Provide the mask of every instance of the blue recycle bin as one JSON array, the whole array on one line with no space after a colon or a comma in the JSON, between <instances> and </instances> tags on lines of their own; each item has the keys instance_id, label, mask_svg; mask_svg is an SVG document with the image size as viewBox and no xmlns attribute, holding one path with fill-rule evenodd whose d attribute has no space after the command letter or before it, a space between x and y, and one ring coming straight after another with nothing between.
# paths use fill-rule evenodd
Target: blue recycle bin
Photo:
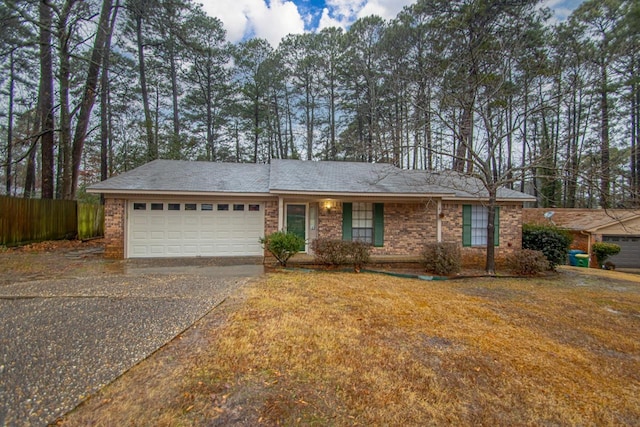
<instances>
[{"instance_id":1,"label":"blue recycle bin","mask_svg":"<svg viewBox=\"0 0 640 427\"><path fill-rule=\"evenodd\" d=\"M578 260L575 255L581 254L585 254L585 252L581 250L577 249L572 249L568 251L569 266L578 266Z\"/></svg>"}]
</instances>

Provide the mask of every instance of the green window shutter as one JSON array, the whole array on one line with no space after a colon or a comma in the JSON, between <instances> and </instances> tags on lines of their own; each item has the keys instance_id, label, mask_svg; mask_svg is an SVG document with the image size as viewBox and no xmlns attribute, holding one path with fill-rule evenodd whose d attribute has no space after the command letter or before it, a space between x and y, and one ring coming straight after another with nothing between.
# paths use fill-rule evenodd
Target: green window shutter
<instances>
[{"instance_id":1,"label":"green window shutter","mask_svg":"<svg viewBox=\"0 0 640 427\"><path fill-rule=\"evenodd\" d=\"M471 246L471 234L472 218L472 205L463 205L462 213L463 221L462 240L463 246Z\"/></svg>"},{"instance_id":2,"label":"green window shutter","mask_svg":"<svg viewBox=\"0 0 640 427\"><path fill-rule=\"evenodd\" d=\"M374 236L374 247L382 247L384 244L384 203L373 203L373 214L374 228L373 232Z\"/></svg>"},{"instance_id":3,"label":"green window shutter","mask_svg":"<svg viewBox=\"0 0 640 427\"><path fill-rule=\"evenodd\" d=\"M494 246L499 246L500 242L499 238L499 234L500 228L499 229L500 223L500 217L499 212L500 214L500 209L497 205L495 208L494 227Z\"/></svg>"},{"instance_id":4,"label":"green window shutter","mask_svg":"<svg viewBox=\"0 0 640 427\"><path fill-rule=\"evenodd\" d=\"M352 203L343 203L343 211L342 234L342 239L346 241L352 241Z\"/></svg>"}]
</instances>

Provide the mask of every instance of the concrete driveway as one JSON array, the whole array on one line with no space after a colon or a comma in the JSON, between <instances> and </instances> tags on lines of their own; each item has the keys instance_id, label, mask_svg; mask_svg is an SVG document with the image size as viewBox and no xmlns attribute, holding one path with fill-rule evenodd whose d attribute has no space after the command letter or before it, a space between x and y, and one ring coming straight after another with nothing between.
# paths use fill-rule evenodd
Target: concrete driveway
<instances>
[{"instance_id":1,"label":"concrete driveway","mask_svg":"<svg viewBox=\"0 0 640 427\"><path fill-rule=\"evenodd\" d=\"M229 295L251 279L264 271L262 265L227 265L223 266L187 265L156 266L148 263L128 266L121 274L94 275L16 282L0 287L0 426L46 425L72 409L88 396L113 380L175 337L217 306Z\"/></svg>"}]
</instances>

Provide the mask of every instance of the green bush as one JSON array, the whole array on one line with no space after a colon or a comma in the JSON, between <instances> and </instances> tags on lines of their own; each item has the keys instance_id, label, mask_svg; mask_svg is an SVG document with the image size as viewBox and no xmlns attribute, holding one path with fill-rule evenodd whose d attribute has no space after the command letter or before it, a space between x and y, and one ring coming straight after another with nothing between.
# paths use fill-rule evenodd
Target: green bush
<instances>
[{"instance_id":1,"label":"green bush","mask_svg":"<svg viewBox=\"0 0 640 427\"><path fill-rule=\"evenodd\" d=\"M523 249L527 249L541 251L548 260L550 269L554 270L557 265L566 263L567 254L573 237L567 231L559 229L556 227L526 224L523 226L522 241L522 245Z\"/></svg>"},{"instance_id":2,"label":"green bush","mask_svg":"<svg viewBox=\"0 0 640 427\"><path fill-rule=\"evenodd\" d=\"M547 258L543 252L529 249L520 249L508 255L506 260L508 269L518 275L527 276L532 276L551 269L551 266Z\"/></svg>"},{"instance_id":3,"label":"green bush","mask_svg":"<svg viewBox=\"0 0 640 427\"><path fill-rule=\"evenodd\" d=\"M354 271L359 272L362 267L370 261L370 251L371 245L360 242L326 239L316 239L311 244L314 254L316 262L327 265L337 266L342 265L353 265Z\"/></svg>"},{"instance_id":4,"label":"green bush","mask_svg":"<svg viewBox=\"0 0 640 427\"><path fill-rule=\"evenodd\" d=\"M615 255L619 253L621 249L619 245L611 243L601 242L595 242L592 246L592 252L596 257L599 266L603 267L608 257Z\"/></svg>"},{"instance_id":5,"label":"green bush","mask_svg":"<svg viewBox=\"0 0 640 427\"><path fill-rule=\"evenodd\" d=\"M460 248L457 243L451 243L442 242L427 244L421 255L422 264L427 271L439 275L450 275L460 272L461 268L461 261Z\"/></svg>"},{"instance_id":6,"label":"green bush","mask_svg":"<svg viewBox=\"0 0 640 427\"><path fill-rule=\"evenodd\" d=\"M259 239L264 248L270 252L276 259L280 265L285 266L290 258L299 252L305 246L305 241L302 237L290 232L278 231Z\"/></svg>"}]
</instances>

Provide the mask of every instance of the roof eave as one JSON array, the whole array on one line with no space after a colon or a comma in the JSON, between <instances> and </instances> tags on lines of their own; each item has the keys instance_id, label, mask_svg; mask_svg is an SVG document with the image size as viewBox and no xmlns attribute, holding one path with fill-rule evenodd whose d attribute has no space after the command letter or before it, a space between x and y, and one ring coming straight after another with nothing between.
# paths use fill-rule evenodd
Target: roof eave
<instances>
[{"instance_id":1,"label":"roof eave","mask_svg":"<svg viewBox=\"0 0 640 427\"><path fill-rule=\"evenodd\" d=\"M442 199L445 201L467 201L471 202L484 201L488 200L488 197L484 196L479 196L475 197L469 196L453 196L451 197L446 197ZM518 202L516 203L532 202L536 200L535 198L515 198L501 197L496 199L496 202L502 203L509 202L513 203Z\"/></svg>"},{"instance_id":2,"label":"roof eave","mask_svg":"<svg viewBox=\"0 0 640 427\"><path fill-rule=\"evenodd\" d=\"M196 191L174 190L153 190L131 189L96 189L88 188L86 193L110 195L132 196L174 196L219 197L266 197L270 198L274 196L267 192L218 192Z\"/></svg>"},{"instance_id":3,"label":"roof eave","mask_svg":"<svg viewBox=\"0 0 640 427\"><path fill-rule=\"evenodd\" d=\"M589 229L585 229L584 231L590 233L595 233L604 228L606 228L613 225L623 223L640 218L640 214L636 214L638 215L633 215L628 217L619 219L615 219L609 222L597 226Z\"/></svg>"},{"instance_id":4,"label":"roof eave","mask_svg":"<svg viewBox=\"0 0 640 427\"><path fill-rule=\"evenodd\" d=\"M416 198L420 199L427 198L442 198L448 196L452 196L451 194L435 193L398 193L376 192L345 192L323 191L310 191L288 190L271 190L270 194L277 195L293 195L304 196L327 197L369 197L392 198Z\"/></svg>"}]
</instances>

